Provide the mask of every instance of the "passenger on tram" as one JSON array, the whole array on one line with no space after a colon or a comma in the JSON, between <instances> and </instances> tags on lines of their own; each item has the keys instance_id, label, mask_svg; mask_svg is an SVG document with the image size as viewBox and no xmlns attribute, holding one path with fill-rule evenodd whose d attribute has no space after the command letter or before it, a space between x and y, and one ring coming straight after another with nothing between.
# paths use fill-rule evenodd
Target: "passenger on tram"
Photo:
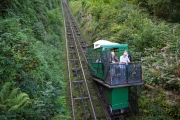
<instances>
[{"instance_id":1,"label":"passenger on tram","mask_svg":"<svg viewBox=\"0 0 180 120\"><path fill-rule=\"evenodd\" d=\"M118 58L116 57L115 52L111 52L111 62L114 63L118 62Z\"/></svg>"},{"instance_id":2,"label":"passenger on tram","mask_svg":"<svg viewBox=\"0 0 180 120\"><path fill-rule=\"evenodd\" d=\"M120 63L119 67L121 68L122 74L125 78L126 76L126 80L128 80L129 72L129 68L128 63L130 63L130 60L129 60L127 51L125 50L123 54L120 58Z\"/></svg>"},{"instance_id":3,"label":"passenger on tram","mask_svg":"<svg viewBox=\"0 0 180 120\"><path fill-rule=\"evenodd\" d=\"M128 55L127 51L124 51L123 55L121 56L120 57L120 63L125 63L127 66L130 61L128 57Z\"/></svg>"}]
</instances>

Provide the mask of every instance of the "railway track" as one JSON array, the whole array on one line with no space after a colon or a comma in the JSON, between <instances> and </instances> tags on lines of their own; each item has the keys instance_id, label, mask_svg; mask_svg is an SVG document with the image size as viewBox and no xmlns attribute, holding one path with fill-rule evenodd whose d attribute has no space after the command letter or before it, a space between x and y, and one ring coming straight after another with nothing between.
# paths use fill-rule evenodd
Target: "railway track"
<instances>
[{"instance_id":1,"label":"railway track","mask_svg":"<svg viewBox=\"0 0 180 120\"><path fill-rule=\"evenodd\" d=\"M66 34L66 49L68 68L68 73L70 92L71 106L72 112L72 116L73 120L77 119L77 120L81 119L88 120L109 119L105 115L102 108L101 102L100 102L94 87L93 84L94 84L92 80L90 80L90 77L87 66L87 62L85 54L86 53L87 45L88 45L84 38L73 17L73 16L68 8L67 4L65 0L62 0L62 8L64 16L64 22Z\"/></svg>"}]
</instances>

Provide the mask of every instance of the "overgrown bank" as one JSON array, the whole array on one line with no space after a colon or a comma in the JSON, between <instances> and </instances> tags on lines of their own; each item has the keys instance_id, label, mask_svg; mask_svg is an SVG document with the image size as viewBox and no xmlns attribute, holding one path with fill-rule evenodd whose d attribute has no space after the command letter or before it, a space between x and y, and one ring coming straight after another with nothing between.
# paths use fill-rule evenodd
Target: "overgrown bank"
<instances>
[{"instance_id":1,"label":"overgrown bank","mask_svg":"<svg viewBox=\"0 0 180 120\"><path fill-rule=\"evenodd\" d=\"M65 63L64 64L65 59L64 48L65 44L63 36L63 25L61 9L61 0L21 0L5 1L1 0L0 3L0 64L0 116L0 120L19 119L39 119L70 119L66 106L65 92L66 86L65 77L63 72L66 68Z\"/></svg>"},{"instance_id":2,"label":"overgrown bank","mask_svg":"<svg viewBox=\"0 0 180 120\"><path fill-rule=\"evenodd\" d=\"M176 23L172 24L155 18L151 16L147 13L145 9L142 9L135 5L130 4L124 0L120 1L114 0L111 1L107 0L72 0L68 3L71 7L73 13L80 25L82 30L91 43L95 41L100 39L104 39L115 42L122 43L128 43L130 47L132 56L134 61L141 60L143 64L143 79L145 83L151 86L152 90L145 88L140 93L140 102L139 107L141 112L142 112L139 119L149 120L150 119L180 119L180 110L178 109L180 106L180 97L179 93L180 89L180 48L179 50L180 42L180 24Z\"/></svg>"}]
</instances>

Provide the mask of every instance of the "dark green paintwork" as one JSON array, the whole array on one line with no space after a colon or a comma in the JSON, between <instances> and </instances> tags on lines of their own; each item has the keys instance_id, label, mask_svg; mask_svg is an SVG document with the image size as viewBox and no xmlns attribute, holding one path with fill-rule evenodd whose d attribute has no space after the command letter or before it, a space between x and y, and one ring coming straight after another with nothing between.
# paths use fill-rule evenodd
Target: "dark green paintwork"
<instances>
[{"instance_id":1,"label":"dark green paintwork","mask_svg":"<svg viewBox=\"0 0 180 120\"><path fill-rule=\"evenodd\" d=\"M120 109L123 108L127 108L129 106L128 99L128 87L111 88L104 87L103 88L103 92L106 102L110 104L112 108L112 110Z\"/></svg>"},{"instance_id":2,"label":"dark green paintwork","mask_svg":"<svg viewBox=\"0 0 180 120\"><path fill-rule=\"evenodd\" d=\"M101 79L103 79L103 74L102 67L102 63L91 63L91 67L93 67L89 69L90 73L95 76ZM92 68L93 68L93 69L92 70Z\"/></svg>"}]
</instances>

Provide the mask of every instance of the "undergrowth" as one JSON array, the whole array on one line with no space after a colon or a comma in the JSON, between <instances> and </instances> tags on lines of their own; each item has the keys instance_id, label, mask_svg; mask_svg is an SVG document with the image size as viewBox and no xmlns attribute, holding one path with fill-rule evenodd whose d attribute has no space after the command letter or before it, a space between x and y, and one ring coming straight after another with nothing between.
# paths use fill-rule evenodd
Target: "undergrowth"
<instances>
[{"instance_id":1,"label":"undergrowth","mask_svg":"<svg viewBox=\"0 0 180 120\"><path fill-rule=\"evenodd\" d=\"M0 67L0 107L0 117L1 120L14 119L56 119L69 119L69 113L66 107L66 100L65 96L66 92L66 80L64 74L66 67L64 61L65 61L64 36L62 16L61 9L61 1L55 0L22 0L14 0L10 1L1 1L0 6ZM11 95L16 95L17 98L15 98ZM5 94L10 97L4 97ZM8 87L7 84L11 84ZM14 102L11 100L16 100Z\"/></svg>"}]
</instances>

